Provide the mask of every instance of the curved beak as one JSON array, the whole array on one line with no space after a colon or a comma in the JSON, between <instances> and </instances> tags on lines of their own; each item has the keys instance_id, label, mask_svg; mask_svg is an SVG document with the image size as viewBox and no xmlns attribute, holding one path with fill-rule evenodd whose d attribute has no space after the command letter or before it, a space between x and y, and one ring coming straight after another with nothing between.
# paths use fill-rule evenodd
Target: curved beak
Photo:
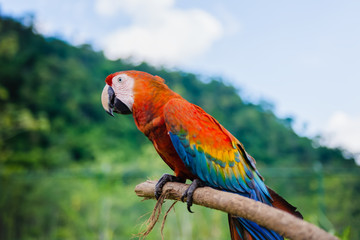
<instances>
[{"instance_id":1,"label":"curved beak","mask_svg":"<svg viewBox=\"0 0 360 240\"><path fill-rule=\"evenodd\" d=\"M101 99L102 105L106 112L110 115L114 117L113 111L114 105L115 94L113 90L110 86L106 84L103 90L101 95Z\"/></svg>"},{"instance_id":2,"label":"curved beak","mask_svg":"<svg viewBox=\"0 0 360 240\"><path fill-rule=\"evenodd\" d=\"M132 112L126 104L125 104L115 96L115 93L112 87L106 84L102 92L101 98L102 104L103 107L108 114L114 117L114 111L115 113L126 114L131 114Z\"/></svg>"}]
</instances>

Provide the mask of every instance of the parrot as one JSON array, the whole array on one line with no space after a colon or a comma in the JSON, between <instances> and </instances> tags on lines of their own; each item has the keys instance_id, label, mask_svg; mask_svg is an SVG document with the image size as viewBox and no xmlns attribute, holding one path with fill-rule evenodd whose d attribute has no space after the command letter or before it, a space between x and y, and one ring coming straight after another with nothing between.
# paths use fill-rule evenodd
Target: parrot
<instances>
[{"instance_id":1,"label":"parrot","mask_svg":"<svg viewBox=\"0 0 360 240\"><path fill-rule=\"evenodd\" d=\"M102 91L101 98L102 105L105 111L113 117L115 113L133 116L136 126L152 143L156 151L164 162L173 170L174 175L164 173L155 186L155 196L158 200L162 192L162 189L167 182L178 182L183 183L187 180L193 181L182 196L182 202L186 198L188 212L191 212L194 191L200 187L208 186L219 190L241 195L285 211L297 217L302 218L301 213L273 190L266 186L263 178L257 169L255 160L245 149L241 142L236 138L213 117L200 107L189 102L168 87L163 78L141 71L130 70L112 73L105 78L105 86ZM284 239L281 235L272 230L267 229L250 220L228 214L228 221L232 240L247 240Z\"/></svg>"}]
</instances>

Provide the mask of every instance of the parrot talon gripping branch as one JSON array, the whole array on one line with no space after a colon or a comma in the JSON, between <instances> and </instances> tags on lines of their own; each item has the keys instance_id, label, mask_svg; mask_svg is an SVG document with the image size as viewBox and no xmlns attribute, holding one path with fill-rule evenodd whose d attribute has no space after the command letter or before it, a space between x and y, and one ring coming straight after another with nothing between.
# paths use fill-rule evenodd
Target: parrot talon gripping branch
<instances>
[{"instance_id":1,"label":"parrot talon gripping branch","mask_svg":"<svg viewBox=\"0 0 360 240\"><path fill-rule=\"evenodd\" d=\"M199 179L194 179L190 186L187 189L184 193L181 198L181 201L185 202L184 201L186 197L187 201L187 208L190 213L194 213L191 211L191 207L193 203L193 195L195 191L197 188L206 186L206 184L202 181Z\"/></svg>"},{"instance_id":2,"label":"parrot talon gripping branch","mask_svg":"<svg viewBox=\"0 0 360 240\"><path fill-rule=\"evenodd\" d=\"M162 194L162 190L164 186L167 182L174 182L185 183L186 179L184 179L168 174L162 174L164 175L160 178L155 187L155 198L158 199L159 199L160 195Z\"/></svg>"},{"instance_id":3,"label":"parrot talon gripping branch","mask_svg":"<svg viewBox=\"0 0 360 240\"><path fill-rule=\"evenodd\" d=\"M254 159L245 150L244 146L214 118L198 106L190 103L169 88L161 77L138 71L123 71L108 75L105 80L106 84L101 95L102 105L107 113L132 114L137 127L153 144L155 149L163 160L174 172L175 176L164 174L156 186L155 191L156 199L160 196L166 182L184 182L188 179L193 182L183 196L182 201L186 196L188 209L191 213L192 196L197 187L208 186L222 191L234 193L263 203L289 213L297 217L302 218L301 214L285 200L265 185L264 181L256 168ZM231 239L235 240L242 239L284 239L281 235L272 230L267 229L248 219L229 214L228 219L230 230Z\"/></svg>"}]
</instances>

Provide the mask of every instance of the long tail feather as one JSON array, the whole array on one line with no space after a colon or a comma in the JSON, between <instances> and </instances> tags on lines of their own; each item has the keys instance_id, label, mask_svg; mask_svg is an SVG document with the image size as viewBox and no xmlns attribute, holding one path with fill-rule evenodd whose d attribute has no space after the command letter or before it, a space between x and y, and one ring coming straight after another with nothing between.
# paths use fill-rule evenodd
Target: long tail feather
<instances>
[{"instance_id":1,"label":"long tail feather","mask_svg":"<svg viewBox=\"0 0 360 240\"><path fill-rule=\"evenodd\" d=\"M268 240L272 239L279 240L284 238L274 231L265 228L260 226L254 222L240 217L233 216L229 214L228 219L230 228L231 240ZM299 211L297 211L297 208L293 206L289 203L283 198L274 191L268 187L267 187L272 199L272 205L276 208L287 212L297 217L302 219L303 217Z\"/></svg>"},{"instance_id":2,"label":"long tail feather","mask_svg":"<svg viewBox=\"0 0 360 240\"><path fill-rule=\"evenodd\" d=\"M228 216L228 220L230 229L231 239L234 240L252 240L251 236L249 236L245 237L244 228L241 226L239 221L234 220L232 216L229 213Z\"/></svg>"},{"instance_id":3,"label":"long tail feather","mask_svg":"<svg viewBox=\"0 0 360 240\"><path fill-rule=\"evenodd\" d=\"M268 190L273 200L272 205L276 208L287 212L299 218L303 219L303 218L302 214L298 211L297 212L297 208L292 205L279 195L273 190L271 188L267 187Z\"/></svg>"},{"instance_id":4,"label":"long tail feather","mask_svg":"<svg viewBox=\"0 0 360 240\"><path fill-rule=\"evenodd\" d=\"M232 240L283 240L283 237L274 231L273 230L269 230L261 226L260 226L256 223L246 219L229 215L228 215L231 237Z\"/></svg>"}]
</instances>

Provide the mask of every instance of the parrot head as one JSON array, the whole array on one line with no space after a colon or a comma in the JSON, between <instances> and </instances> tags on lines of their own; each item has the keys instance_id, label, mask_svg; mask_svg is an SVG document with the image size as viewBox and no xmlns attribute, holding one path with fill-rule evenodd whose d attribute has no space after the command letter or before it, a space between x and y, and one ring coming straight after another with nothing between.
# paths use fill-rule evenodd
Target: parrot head
<instances>
[{"instance_id":1,"label":"parrot head","mask_svg":"<svg viewBox=\"0 0 360 240\"><path fill-rule=\"evenodd\" d=\"M131 70L129 71L125 71L113 73L106 77L105 82L106 83L101 96L102 105L106 112L112 116L116 113L123 114L132 114L137 105L138 109L142 107L144 108L148 107L155 102L160 103L159 99L156 101L156 95L163 100L166 100L166 96L172 96L175 94L165 85L164 81L161 77L152 75L145 72Z\"/></svg>"},{"instance_id":2,"label":"parrot head","mask_svg":"<svg viewBox=\"0 0 360 240\"><path fill-rule=\"evenodd\" d=\"M102 105L106 112L112 116L114 116L113 113L127 114L131 114L134 102L134 83L135 79L125 72L118 72L109 75L105 80L106 84L102 92L101 99Z\"/></svg>"}]
</instances>

